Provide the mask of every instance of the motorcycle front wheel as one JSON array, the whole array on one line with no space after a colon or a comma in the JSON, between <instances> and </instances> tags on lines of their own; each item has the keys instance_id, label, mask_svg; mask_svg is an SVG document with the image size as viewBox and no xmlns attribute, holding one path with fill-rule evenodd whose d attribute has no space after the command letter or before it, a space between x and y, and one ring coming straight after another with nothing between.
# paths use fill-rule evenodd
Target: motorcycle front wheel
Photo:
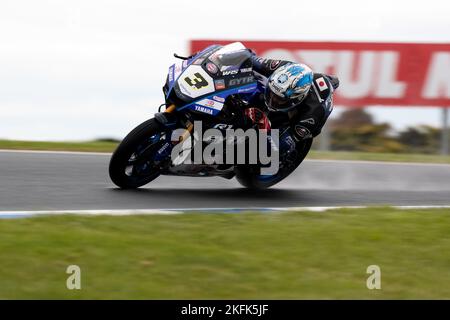
<instances>
[{"instance_id":1,"label":"motorcycle front wheel","mask_svg":"<svg viewBox=\"0 0 450 320\"><path fill-rule=\"evenodd\" d=\"M123 189L134 189L142 186L152 181L160 175L159 168L154 163L152 157L161 145L161 129L159 124L153 118L144 122L131 131L122 141L115 150L111 158L109 166L109 175L114 184Z\"/></svg>"}]
</instances>

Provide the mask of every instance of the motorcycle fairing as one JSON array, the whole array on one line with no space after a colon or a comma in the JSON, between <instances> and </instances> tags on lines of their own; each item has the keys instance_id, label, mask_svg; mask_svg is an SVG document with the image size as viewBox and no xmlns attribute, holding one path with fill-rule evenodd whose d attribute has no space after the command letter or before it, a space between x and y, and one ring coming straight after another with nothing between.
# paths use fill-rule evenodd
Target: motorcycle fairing
<instances>
[{"instance_id":1,"label":"motorcycle fairing","mask_svg":"<svg viewBox=\"0 0 450 320\"><path fill-rule=\"evenodd\" d=\"M209 95L184 106L178 109L181 111L186 109L207 114L215 116L221 111L224 106L224 103L227 97L234 94L247 93L251 93L257 90L257 83L255 82L249 84L229 89L224 91L218 92L214 92Z\"/></svg>"},{"instance_id":2,"label":"motorcycle fairing","mask_svg":"<svg viewBox=\"0 0 450 320\"><path fill-rule=\"evenodd\" d=\"M238 93L249 94L253 93L257 88L255 79L252 70L251 54L241 43L237 42L224 46L214 45L207 48L188 60L178 62L170 67L167 79L166 92L165 90L166 99L177 100L178 110L190 110L215 116L222 110L226 98L230 95Z\"/></svg>"}]
</instances>

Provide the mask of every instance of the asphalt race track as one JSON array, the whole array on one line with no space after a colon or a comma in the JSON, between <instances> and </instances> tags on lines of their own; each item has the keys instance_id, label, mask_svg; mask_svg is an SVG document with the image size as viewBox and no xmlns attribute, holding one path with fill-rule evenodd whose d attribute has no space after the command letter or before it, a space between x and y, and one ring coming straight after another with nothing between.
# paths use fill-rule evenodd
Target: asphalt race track
<instances>
[{"instance_id":1,"label":"asphalt race track","mask_svg":"<svg viewBox=\"0 0 450 320\"><path fill-rule=\"evenodd\" d=\"M145 187L138 190L118 190L109 179L107 170L110 155L102 154L0 151L0 211L41 210L141 209L214 208L337 206L382 205L450 205L450 165L428 164L417 164L344 161L306 161L286 180L272 188L264 191L253 191L242 188L234 179L210 178L170 177L161 176Z\"/></svg>"}]
</instances>

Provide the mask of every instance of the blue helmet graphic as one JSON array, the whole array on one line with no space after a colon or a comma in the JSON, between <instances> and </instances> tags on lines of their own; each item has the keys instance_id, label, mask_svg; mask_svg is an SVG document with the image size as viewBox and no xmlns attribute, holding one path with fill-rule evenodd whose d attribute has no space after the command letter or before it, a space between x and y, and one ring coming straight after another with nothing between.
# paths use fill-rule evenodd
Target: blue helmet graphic
<instances>
[{"instance_id":1,"label":"blue helmet graphic","mask_svg":"<svg viewBox=\"0 0 450 320\"><path fill-rule=\"evenodd\" d=\"M292 63L283 66L279 68L269 77L265 92L265 101L269 109L276 111L288 111L303 101L303 100L307 95L311 87L313 80L313 72L309 67L303 64Z\"/></svg>"}]
</instances>

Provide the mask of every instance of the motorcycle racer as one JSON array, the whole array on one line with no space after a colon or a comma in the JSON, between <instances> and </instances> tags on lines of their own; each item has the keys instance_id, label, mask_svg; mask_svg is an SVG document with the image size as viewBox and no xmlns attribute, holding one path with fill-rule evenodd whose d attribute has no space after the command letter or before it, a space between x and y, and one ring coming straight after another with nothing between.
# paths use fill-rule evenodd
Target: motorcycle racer
<instances>
[{"instance_id":1,"label":"motorcycle racer","mask_svg":"<svg viewBox=\"0 0 450 320\"><path fill-rule=\"evenodd\" d=\"M307 65L288 61L262 58L253 53L252 58L254 75L262 85L262 92L256 93L249 99L249 103L269 111L269 118L274 128L278 123L289 122L290 126L289 132L285 132L280 141L285 148L292 149L296 146L294 140L298 142L305 139L313 138L320 134L321 130L333 109L333 91L339 87L339 81L337 77L313 72Z\"/></svg>"},{"instance_id":2,"label":"motorcycle racer","mask_svg":"<svg viewBox=\"0 0 450 320\"><path fill-rule=\"evenodd\" d=\"M236 42L225 45L212 45L188 57L174 56L184 61L178 61L169 67L163 90L165 101L154 116L133 129L122 141L112 155L108 171L113 182L121 188L137 188L151 182L160 175L193 176L217 176L229 179L235 177L240 184L248 188L264 189L273 186L287 177L299 166L308 154L314 137L319 134L333 107L333 93L340 83L336 77L315 73L307 65L286 61L261 58L241 43ZM224 155L223 134L232 133L231 145L238 144L236 150L226 154L225 160L215 163L215 155ZM190 161L203 146L214 161L210 163ZM188 151L182 161L178 161L180 149ZM201 144L192 144L191 135L199 137ZM209 129L214 139L202 137ZM266 156L260 157L262 148L267 148ZM183 135L177 136L181 129Z\"/></svg>"}]
</instances>

